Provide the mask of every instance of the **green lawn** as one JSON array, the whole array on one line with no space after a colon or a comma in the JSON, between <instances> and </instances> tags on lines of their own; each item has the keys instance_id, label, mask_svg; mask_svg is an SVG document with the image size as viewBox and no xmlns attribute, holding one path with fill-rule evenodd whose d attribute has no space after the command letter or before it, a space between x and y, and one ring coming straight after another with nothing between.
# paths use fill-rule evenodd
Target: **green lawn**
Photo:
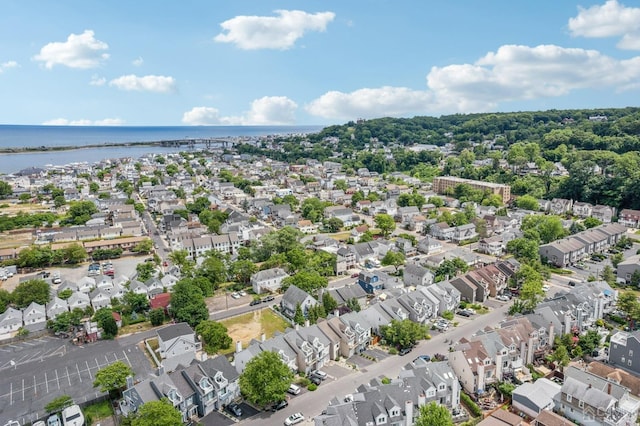
<instances>
[{"instance_id":1,"label":"green lawn","mask_svg":"<svg viewBox=\"0 0 640 426\"><path fill-rule=\"evenodd\" d=\"M91 423L87 422L88 425L97 424L99 420L107 418L113 416L113 411L111 406L108 401L104 401L87 406L83 411L86 418L91 420Z\"/></svg>"}]
</instances>

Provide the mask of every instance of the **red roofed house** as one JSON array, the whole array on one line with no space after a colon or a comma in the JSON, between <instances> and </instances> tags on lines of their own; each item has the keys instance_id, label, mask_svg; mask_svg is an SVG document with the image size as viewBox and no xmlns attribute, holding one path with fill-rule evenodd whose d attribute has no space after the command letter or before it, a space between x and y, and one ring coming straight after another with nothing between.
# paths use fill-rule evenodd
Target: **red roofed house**
<instances>
[{"instance_id":1,"label":"red roofed house","mask_svg":"<svg viewBox=\"0 0 640 426\"><path fill-rule=\"evenodd\" d=\"M170 293L160 293L150 300L150 305L151 309L162 308L168 316L168 307L170 303L171 295Z\"/></svg>"}]
</instances>

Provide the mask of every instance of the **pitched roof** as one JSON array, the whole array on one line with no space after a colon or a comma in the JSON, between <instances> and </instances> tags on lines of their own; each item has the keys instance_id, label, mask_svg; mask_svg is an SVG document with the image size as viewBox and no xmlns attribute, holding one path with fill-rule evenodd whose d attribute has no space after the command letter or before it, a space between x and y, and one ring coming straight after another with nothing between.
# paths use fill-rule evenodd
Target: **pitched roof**
<instances>
[{"instance_id":1,"label":"pitched roof","mask_svg":"<svg viewBox=\"0 0 640 426\"><path fill-rule=\"evenodd\" d=\"M161 340L165 342L181 336L194 335L193 329L186 323L182 321L182 323L173 324L165 327L156 331Z\"/></svg>"}]
</instances>

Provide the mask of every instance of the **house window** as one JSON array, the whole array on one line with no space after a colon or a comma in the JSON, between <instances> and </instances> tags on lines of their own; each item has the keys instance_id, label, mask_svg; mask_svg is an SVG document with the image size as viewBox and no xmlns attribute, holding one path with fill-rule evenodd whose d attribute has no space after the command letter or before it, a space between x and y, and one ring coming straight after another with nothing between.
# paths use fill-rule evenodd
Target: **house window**
<instances>
[{"instance_id":1,"label":"house window","mask_svg":"<svg viewBox=\"0 0 640 426\"><path fill-rule=\"evenodd\" d=\"M569 394L567 394L566 397L567 402L572 402L572 396Z\"/></svg>"},{"instance_id":2,"label":"house window","mask_svg":"<svg viewBox=\"0 0 640 426\"><path fill-rule=\"evenodd\" d=\"M633 350L629 350L629 358L633 357Z\"/></svg>"},{"instance_id":3,"label":"house window","mask_svg":"<svg viewBox=\"0 0 640 426\"><path fill-rule=\"evenodd\" d=\"M629 359L628 362L628 366L631 366L632 364L632 359Z\"/></svg>"},{"instance_id":4,"label":"house window","mask_svg":"<svg viewBox=\"0 0 640 426\"><path fill-rule=\"evenodd\" d=\"M584 407L584 402L581 400L579 400L578 403L579 407L582 408Z\"/></svg>"}]
</instances>

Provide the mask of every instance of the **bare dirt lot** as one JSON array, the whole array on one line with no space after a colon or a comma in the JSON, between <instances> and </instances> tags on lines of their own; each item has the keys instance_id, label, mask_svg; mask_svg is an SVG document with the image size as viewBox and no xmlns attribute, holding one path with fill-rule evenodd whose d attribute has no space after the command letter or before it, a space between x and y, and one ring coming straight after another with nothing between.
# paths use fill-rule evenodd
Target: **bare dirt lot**
<instances>
[{"instance_id":1,"label":"bare dirt lot","mask_svg":"<svg viewBox=\"0 0 640 426\"><path fill-rule=\"evenodd\" d=\"M270 309L265 308L230 318L220 321L228 328L228 334L234 342L240 341L245 348L252 339L260 339L263 333L266 339L272 337L276 331L283 331L290 325Z\"/></svg>"}]
</instances>

